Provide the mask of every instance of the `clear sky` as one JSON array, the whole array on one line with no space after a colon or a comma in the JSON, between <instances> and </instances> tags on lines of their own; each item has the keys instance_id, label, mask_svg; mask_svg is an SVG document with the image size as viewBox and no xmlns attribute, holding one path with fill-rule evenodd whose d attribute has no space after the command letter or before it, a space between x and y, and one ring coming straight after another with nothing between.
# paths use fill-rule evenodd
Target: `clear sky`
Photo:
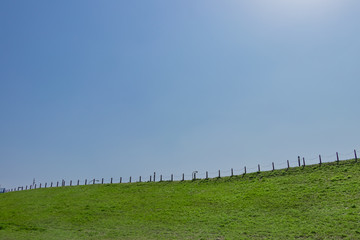
<instances>
[{"instance_id":1,"label":"clear sky","mask_svg":"<svg viewBox=\"0 0 360 240\"><path fill-rule=\"evenodd\" d=\"M359 102L360 72L360 0L255 0L213 1L209 0L61 1L0 1L0 185L8 188L31 184L34 177L39 182L78 179L142 176L147 179L154 171L166 175L210 171L256 167L258 163L265 165L296 160L298 155L312 158L319 154L350 153L355 149L360 150L360 106Z\"/></svg>"}]
</instances>

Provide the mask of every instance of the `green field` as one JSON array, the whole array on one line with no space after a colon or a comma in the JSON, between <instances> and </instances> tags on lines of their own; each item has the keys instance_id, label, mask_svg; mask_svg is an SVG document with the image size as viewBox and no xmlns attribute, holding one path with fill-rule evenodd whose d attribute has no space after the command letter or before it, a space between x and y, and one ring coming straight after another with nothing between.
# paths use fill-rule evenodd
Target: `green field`
<instances>
[{"instance_id":1,"label":"green field","mask_svg":"<svg viewBox=\"0 0 360 240\"><path fill-rule=\"evenodd\" d=\"M338 163L328 163L321 166L316 165L290 169L248 174L244 176L239 176L180 182L132 183L95 185L40 189L0 194L0 239L360 239L360 164L351 159Z\"/></svg>"}]
</instances>

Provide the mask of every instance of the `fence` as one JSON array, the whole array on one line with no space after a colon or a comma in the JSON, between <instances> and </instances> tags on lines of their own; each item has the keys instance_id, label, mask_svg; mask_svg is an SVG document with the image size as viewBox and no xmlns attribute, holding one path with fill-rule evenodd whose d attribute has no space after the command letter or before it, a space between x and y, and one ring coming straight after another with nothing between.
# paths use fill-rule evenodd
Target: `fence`
<instances>
[{"instance_id":1,"label":"fence","mask_svg":"<svg viewBox=\"0 0 360 240\"><path fill-rule=\"evenodd\" d=\"M190 174L175 175L171 174L166 176L161 174L159 175L155 172L145 178L139 176L137 180L132 178L131 175L127 181L121 177L117 178L103 179L105 178L97 179L93 178L82 181L79 178L75 183L71 180L67 182L63 179L60 181L36 185L36 184L28 185L10 189L6 189L5 192L28 190L40 188L74 186L84 185L101 184L126 183L139 182L151 182L174 181L179 181L203 179L227 177L237 175L244 175L248 173L276 170L285 169L292 167L299 167L308 165L321 164L329 162L335 162L339 163L341 161L354 158L357 163L358 159L356 149L352 152L344 154L340 154L337 152L331 155L319 155L312 158L307 158L298 156L296 160L288 161L278 164L273 163L261 166L259 163L256 167L247 168L245 165L243 169L235 169L231 168L230 170L224 171L219 170L214 172L210 172L206 171L201 173L195 171Z\"/></svg>"}]
</instances>

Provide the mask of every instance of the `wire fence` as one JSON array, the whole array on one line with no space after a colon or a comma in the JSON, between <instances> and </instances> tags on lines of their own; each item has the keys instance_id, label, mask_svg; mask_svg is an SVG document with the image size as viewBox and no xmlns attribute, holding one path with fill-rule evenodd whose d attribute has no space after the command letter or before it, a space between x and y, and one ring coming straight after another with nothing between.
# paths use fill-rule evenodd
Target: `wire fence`
<instances>
[{"instance_id":1,"label":"wire fence","mask_svg":"<svg viewBox=\"0 0 360 240\"><path fill-rule=\"evenodd\" d=\"M323 163L336 162L352 159L358 160L357 155L357 151L353 150L352 152L344 153L340 153L336 152L335 154L313 156L309 158L300 156L295 160L277 163L272 162L271 164L252 166L249 167L245 166L241 169L220 170L211 172L205 171L204 172L194 171L190 174L186 174L176 175L172 174L168 175L159 174L155 172L145 177L141 176L135 177L130 176L130 177L126 179L122 177L114 178L103 178L99 179L95 178L90 178L82 180L79 179L74 181L70 180L67 181L63 179L55 182L48 182L36 184L36 183L29 185L3 190L4 193L8 192L30 190L40 188L47 188L71 186L103 184L127 183L142 182L153 182L176 181L180 181L204 179L214 178L229 177L237 175L244 175L248 173L260 172L284 169L287 169L291 167L299 167L308 165L323 164Z\"/></svg>"}]
</instances>

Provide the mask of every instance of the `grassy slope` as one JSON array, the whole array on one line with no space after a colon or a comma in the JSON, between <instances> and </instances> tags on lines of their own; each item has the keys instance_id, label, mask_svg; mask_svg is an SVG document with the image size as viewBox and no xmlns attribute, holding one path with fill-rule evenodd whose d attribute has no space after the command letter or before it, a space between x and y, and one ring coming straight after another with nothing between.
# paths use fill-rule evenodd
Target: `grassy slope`
<instances>
[{"instance_id":1,"label":"grassy slope","mask_svg":"<svg viewBox=\"0 0 360 240\"><path fill-rule=\"evenodd\" d=\"M292 239L296 238L325 239L360 239L360 164L353 161L343 161L338 165L334 163L321 166L310 166L303 168L293 168L288 171L282 170L252 174L217 179L177 182L117 184L97 185L41 189L0 194L0 239L250 239Z\"/></svg>"}]
</instances>

